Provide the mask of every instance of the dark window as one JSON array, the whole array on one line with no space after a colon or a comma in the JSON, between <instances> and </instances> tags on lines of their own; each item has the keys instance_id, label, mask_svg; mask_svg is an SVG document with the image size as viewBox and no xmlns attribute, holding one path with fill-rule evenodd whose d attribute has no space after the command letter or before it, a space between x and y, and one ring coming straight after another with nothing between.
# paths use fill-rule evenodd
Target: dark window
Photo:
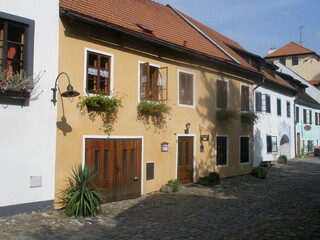
<instances>
[{"instance_id":1,"label":"dark window","mask_svg":"<svg viewBox=\"0 0 320 240\"><path fill-rule=\"evenodd\" d=\"M312 110L309 110L309 123L311 126L312 122Z\"/></svg>"},{"instance_id":2,"label":"dark window","mask_svg":"<svg viewBox=\"0 0 320 240\"><path fill-rule=\"evenodd\" d=\"M227 82L222 80L217 80L217 100L216 98L217 104L217 108L223 108L221 109L227 108L228 95L227 86Z\"/></svg>"},{"instance_id":3,"label":"dark window","mask_svg":"<svg viewBox=\"0 0 320 240\"><path fill-rule=\"evenodd\" d=\"M240 137L240 163L248 163L249 161L250 148L249 143L249 137Z\"/></svg>"},{"instance_id":4,"label":"dark window","mask_svg":"<svg viewBox=\"0 0 320 240\"><path fill-rule=\"evenodd\" d=\"M306 124L307 122L307 113L306 109L303 109L303 123Z\"/></svg>"},{"instance_id":5,"label":"dark window","mask_svg":"<svg viewBox=\"0 0 320 240\"><path fill-rule=\"evenodd\" d=\"M307 146L308 152L313 152L314 151L314 147L313 140L308 140L307 144L309 144Z\"/></svg>"},{"instance_id":6,"label":"dark window","mask_svg":"<svg viewBox=\"0 0 320 240\"><path fill-rule=\"evenodd\" d=\"M318 125L318 113L315 113L315 125Z\"/></svg>"},{"instance_id":7,"label":"dark window","mask_svg":"<svg viewBox=\"0 0 320 240\"><path fill-rule=\"evenodd\" d=\"M122 178L126 178L127 176L127 150L125 149L123 150L122 159Z\"/></svg>"},{"instance_id":8,"label":"dark window","mask_svg":"<svg viewBox=\"0 0 320 240\"><path fill-rule=\"evenodd\" d=\"M104 150L104 158L103 173L103 178L104 180L108 180L108 150Z\"/></svg>"},{"instance_id":9,"label":"dark window","mask_svg":"<svg viewBox=\"0 0 320 240\"><path fill-rule=\"evenodd\" d=\"M99 150L95 150L94 165L94 180L97 180L98 179L99 169Z\"/></svg>"},{"instance_id":10,"label":"dark window","mask_svg":"<svg viewBox=\"0 0 320 240\"><path fill-rule=\"evenodd\" d=\"M146 180L150 180L154 179L154 163L147 163L146 166Z\"/></svg>"},{"instance_id":11,"label":"dark window","mask_svg":"<svg viewBox=\"0 0 320 240\"><path fill-rule=\"evenodd\" d=\"M110 80L111 68L110 70L111 62L111 58L112 57L92 52L88 52L87 55L87 91L91 93L94 93L100 91L106 92L109 96L110 92Z\"/></svg>"},{"instance_id":12,"label":"dark window","mask_svg":"<svg viewBox=\"0 0 320 240\"><path fill-rule=\"evenodd\" d=\"M33 74L33 54L34 32L34 21L16 16L0 12L0 72L6 72L6 77L10 77L14 74L25 74L29 76Z\"/></svg>"},{"instance_id":13,"label":"dark window","mask_svg":"<svg viewBox=\"0 0 320 240\"><path fill-rule=\"evenodd\" d=\"M286 59L284 58L280 58L280 60L279 60L281 64L286 65Z\"/></svg>"},{"instance_id":14,"label":"dark window","mask_svg":"<svg viewBox=\"0 0 320 240\"><path fill-rule=\"evenodd\" d=\"M256 92L255 95L255 108L256 112L261 112L262 110L262 97L261 92Z\"/></svg>"},{"instance_id":15,"label":"dark window","mask_svg":"<svg viewBox=\"0 0 320 240\"><path fill-rule=\"evenodd\" d=\"M270 95L266 95L265 97L266 107L266 111L267 113L271 113L271 108Z\"/></svg>"},{"instance_id":16,"label":"dark window","mask_svg":"<svg viewBox=\"0 0 320 240\"><path fill-rule=\"evenodd\" d=\"M249 87L247 86L242 85L241 88L241 111L248 111L250 110L249 103L250 103L249 98Z\"/></svg>"},{"instance_id":17,"label":"dark window","mask_svg":"<svg viewBox=\"0 0 320 240\"><path fill-rule=\"evenodd\" d=\"M292 60L292 65L298 65L298 57L293 57Z\"/></svg>"},{"instance_id":18,"label":"dark window","mask_svg":"<svg viewBox=\"0 0 320 240\"><path fill-rule=\"evenodd\" d=\"M227 163L227 137L225 136L219 136L215 139L217 139L217 151L216 155L217 161L217 165L226 165Z\"/></svg>"},{"instance_id":19,"label":"dark window","mask_svg":"<svg viewBox=\"0 0 320 240\"><path fill-rule=\"evenodd\" d=\"M289 101L287 101L286 104L287 113L287 117L290 118L291 116L291 105Z\"/></svg>"},{"instance_id":20,"label":"dark window","mask_svg":"<svg viewBox=\"0 0 320 240\"><path fill-rule=\"evenodd\" d=\"M297 122L298 124L299 120L299 107L296 107L295 110L295 122Z\"/></svg>"},{"instance_id":21,"label":"dark window","mask_svg":"<svg viewBox=\"0 0 320 240\"><path fill-rule=\"evenodd\" d=\"M193 95L194 87L194 75L189 73L181 72L179 72L179 102L180 104L189 105L193 105L194 103L194 93Z\"/></svg>"},{"instance_id":22,"label":"dark window","mask_svg":"<svg viewBox=\"0 0 320 240\"><path fill-rule=\"evenodd\" d=\"M278 137L274 136L267 135L266 140L267 149L267 153L277 152L277 138Z\"/></svg>"},{"instance_id":23,"label":"dark window","mask_svg":"<svg viewBox=\"0 0 320 240\"><path fill-rule=\"evenodd\" d=\"M281 99L277 99L277 115L280 116L281 116Z\"/></svg>"}]
</instances>

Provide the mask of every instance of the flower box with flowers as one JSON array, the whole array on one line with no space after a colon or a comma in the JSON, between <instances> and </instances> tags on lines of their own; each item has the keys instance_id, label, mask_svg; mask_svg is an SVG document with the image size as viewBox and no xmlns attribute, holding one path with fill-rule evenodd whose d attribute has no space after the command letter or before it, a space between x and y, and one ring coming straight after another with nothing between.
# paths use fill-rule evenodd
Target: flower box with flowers
<instances>
[{"instance_id":1,"label":"flower box with flowers","mask_svg":"<svg viewBox=\"0 0 320 240\"><path fill-rule=\"evenodd\" d=\"M166 115L170 115L171 111L171 107L164 103L162 103L158 101L149 101L143 100L138 104L137 109L140 115L142 115L158 117L162 118L166 116Z\"/></svg>"}]
</instances>

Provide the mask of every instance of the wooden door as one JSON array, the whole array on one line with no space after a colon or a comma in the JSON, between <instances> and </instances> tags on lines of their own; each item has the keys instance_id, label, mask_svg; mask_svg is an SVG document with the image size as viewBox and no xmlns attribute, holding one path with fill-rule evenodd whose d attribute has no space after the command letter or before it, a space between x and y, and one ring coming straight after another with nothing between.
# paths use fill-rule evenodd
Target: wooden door
<instances>
[{"instance_id":1,"label":"wooden door","mask_svg":"<svg viewBox=\"0 0 320 240\"><path fill-rule=\"evenodd\" d=\"M193 182L193 157L194 159L193 152L193 137L179 137L178 140L178 160L177 175L180 182L184 184L191 183Z\"/></svg>"},{"instance_id":2,"label":"wooden door","mask_svg":"<svg viewBox=\"0 0 320 240\"><path fill-rule=\"evenodd\" d=\"M94 169L95 174L94 178L94 182L98 187L103 188L103 192L105 196L106 202L115 201L138 197L141 195L141 139L86 139L86 165Z\"/></svg>"},{"instance_id":3,"label":"wooden door","mask_svg":"<svg viewBox=\"0 0 320 240\"><path fill-rule=\"evenodd\" d=\"M300 133L297 133L297 157L300 157Z\"/></svg>"}]
</instances>

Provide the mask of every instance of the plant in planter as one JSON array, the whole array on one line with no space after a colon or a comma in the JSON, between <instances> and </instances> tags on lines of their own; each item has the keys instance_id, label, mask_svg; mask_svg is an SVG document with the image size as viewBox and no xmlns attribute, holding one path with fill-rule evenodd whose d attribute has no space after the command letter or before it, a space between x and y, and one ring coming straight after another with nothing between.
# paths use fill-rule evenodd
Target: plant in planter
<instances>
[{"instance_id":1,"label":"plant in planter","mask_svg":"<svg viewBox=\"0 0 320 240\"><path fill-rule=\"evenodd\" d=\"M81 164L72 169L72 176L68 180L68 184L66 188L60 192L61 203L64 207L64 211L67 216L81 216L85 217L90 216L94 216L98 214L100 210L100 207L104 199L104 197L101 191L102 189L96 187L93 183L93 170L86 167L83 168Z\"/></svg>"},{"instance_id":2,"label":"plant in planter","mask_svg":"<svg viewBox=\"0 0 320 240\"><path fill-rule=\"evenodd\" d=\"M25 74L15 73L11 72L10 74L6 71L2 72L0 72L0 96L6 98L12 98L25 99L29 98L31 94L35 89L36 86L40 79L40 75L27 77L26 78Z\"/></svg>"},{"instance_id":3,"label":"plant in planter","mask_svg":"<svg viewBox=\"0 0 320 240\"><path fill-rule=\"evenodd\" d=\"M209 186L213 186L217 184L220 184L220 177L219 173L214 172L210 172L208 176L201 177L200 176L199 181L201 185Z\"/></svg>"},{"instance_id":4,"label":"plant in planter","mask_svg":"<svg viewBox=\"0 0 320 240\"><path fill-rule=\"evenodd\" d=\"M278 159L278 163L286 163L287 161L287 156L285 155L280 155Z\"/></svg>"},{"instance_id":5,"label":"plant in planter","mask_svg":"<svg viewBox=\"0 0 320 240\"><path fill-rule=\"evenodd\" d=\"M238 117L237 113L231 110L227 109L220 109L216 111L216 116L218 121L220 122L229 123L234 120L237 120L238 118Z\"/></svg>"},{"instance_id":6,"label":"plant in planter","mask_svg":"<svg viewBox=\"0 0 320 240\"><path fill-rule=\"evenodd\" d=\"M155 126L161 127L162 126L166 123L166 117L171 115L172 108L168 105L165 103L157 101L151 101L143 100L138 104L137 108L138 114L138 118L143 120L145 123L149 123L150 121L151 120Z\"/></svg>"},{"instance_id":7,"label":"plant in planter","mask_svg":"<svg viewBox=\"0 0 320 240\"><path fill-rule=\"evenodd\" d=\"M169 180L168 183L162 186L161 189L162 192L170 193L172 192L176 192L180 190L180 183L178 179L174 179L176 180Z\"/></svg>"},{"instance_id":8,"label":"plant in planter","mask_svg":"<svg viewBox=\"0 0 320 240\"><path fill-rule=\"evenodd\" d=\"M116 121L117 117L119 108L122 107L122 102L123 98L116 95L109 96L107 92L101 91L97 91L93 93L87 93L86 96L80 96L79 101L76 108L79 108L81 113L83 114L87 111L91 120L94 120L97 115L101 117L102 120L105 127L111 124L112 126Z\"/></svg>"},{"instance_id":9,"label":"plant in planter","mask_svg":"<svg viewBox=\"0 0 320 240\"><path fill-rule=\"evenodd\" d=\"M240 114L240 118L242 123L248 125L252 125L256 123L257 123L258 119L259 119L258 115L257 115L253 112L241 112Z\"/></svg>"},{"instance_id":10,"label":"plant in planter","mask_svg":"<svg viewBox=\"0 0 320 240\"><path fill-rule=\"evenodd\" d=\"M256 177L261 179L265 179L267 175L267 174L266 170L262 167L255 167L252 169L252 173L251 174Z\"/></svg>"}]
</instances>

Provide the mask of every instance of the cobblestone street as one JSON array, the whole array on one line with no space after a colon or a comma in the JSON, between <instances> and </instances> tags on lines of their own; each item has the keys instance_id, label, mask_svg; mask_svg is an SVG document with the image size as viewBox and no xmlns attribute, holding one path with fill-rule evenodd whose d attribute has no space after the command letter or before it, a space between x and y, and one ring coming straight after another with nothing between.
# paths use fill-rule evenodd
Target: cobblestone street
<instances>
[{"instance_id":1,"label":"cobblestone street","mask_svg":"<svg viewBox=\"0 0 320 240\"><path fill-rule=\"evenodd\" d=\"M0 218L0 239L195 239L260 240L281 239L288 240L292 239L313 240L320 239L320 159L315 158L289 160L287 164L277 164L271 167L267 167L268 173L267 179L261 180L249 175L235 177L222 180L220 185L212 187L206 187L195 184L183 186L178 193L167 194L159 192L143 196L137 199L105 204L103 206L103 214L94 218L78 219L65 217L61 211L50 211L43 213L24 214L11 217Z\"/></svg>"}]
</instances>

